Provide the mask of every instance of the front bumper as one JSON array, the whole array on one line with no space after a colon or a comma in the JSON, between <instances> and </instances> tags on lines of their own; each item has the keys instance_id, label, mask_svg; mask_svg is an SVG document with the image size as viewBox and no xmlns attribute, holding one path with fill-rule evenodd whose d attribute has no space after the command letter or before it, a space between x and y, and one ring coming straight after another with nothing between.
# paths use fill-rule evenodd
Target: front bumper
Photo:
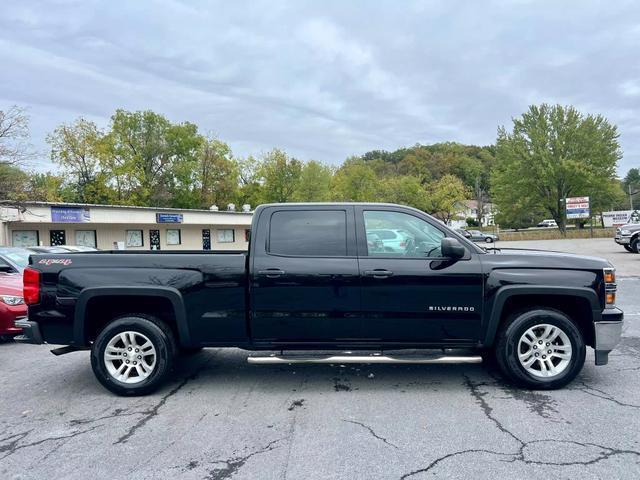
<instances>
[{"instance_id":1,"label":"front bumper","mask_svg":"<svg viewBox=\"0 0 640 480\"><path fill-rule=\"evenodd\" d=\"M38 323L34 321L29 321L28 319L16 321L16 326L22 329L23 334L18 336L14 337L14 341L21 343L38 344L43 344L44 342Z\"/></svg>"},{"instance_id":2,"label":"front bumper","mask_svg":"<svg viewBox=\"0 0 640 480\"><path fill-rule=\"evenodd\" d=\"M602 320L594 323L595 337L595 343L594 347L595 353L595 365L606 365L608 362L608 355L616 346L620 341L623 323L623 313L619 308L604 309L602 316Z\"/></svg>"},{"instance_id":3,"label":"front bumper","mask_svg":"<svg viewBox=\"0 0 640 480\"><path fill-rule=\"evenodd\" d=\"M614 239L617 244L624 245L628 245L630 244L631 236L621 236L617 235Z\"/></svg>"}]
</instances>

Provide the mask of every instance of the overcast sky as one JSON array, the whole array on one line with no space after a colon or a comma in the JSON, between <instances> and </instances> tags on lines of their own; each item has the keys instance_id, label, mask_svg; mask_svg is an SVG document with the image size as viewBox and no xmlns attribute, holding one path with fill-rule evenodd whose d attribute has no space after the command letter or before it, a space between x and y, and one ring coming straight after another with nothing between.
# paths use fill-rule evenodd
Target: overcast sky
<instances>
[{"instance_id":1,"label":"overcast sky","mask_svg":"<svg viewBox=\"0 0 640 480\"><path fill-rule=\"evenodd\" d=\"M303 160L315 159L334 164L367 151L443 141L483 144L494 143L497 125L508 125L532 103L550 102L575 105L583 112L603 114L619 127L624 155L619 171L623 176L630 167L640 167L640 6L635 1L467 1L332 1L131 1L4 1L0 15L0 109L15 104L27 107L31 122L32 144L43 153L37 169L49 168L44 137L59 124L83 115L106 127L115 108L148 109L163 113L173 121L191 121L229 143L236 155L259 154L276 146Z\"/></svg>"}]
</instances>

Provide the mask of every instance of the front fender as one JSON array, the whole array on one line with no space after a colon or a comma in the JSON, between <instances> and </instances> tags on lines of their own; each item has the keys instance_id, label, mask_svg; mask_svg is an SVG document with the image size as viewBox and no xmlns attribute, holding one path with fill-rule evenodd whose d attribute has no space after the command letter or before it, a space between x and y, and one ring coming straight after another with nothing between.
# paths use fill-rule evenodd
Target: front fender
<instances>
[{"instance_id":1,"label":"front fender","mask_svg":"<svg viewBox=\"0 0 640 480\"><path fill-rule=\"evenodd\" d=\"M578 297L586 299L590 304L593 322L599 322L602 318L602 309L596 292L592 289L585 287L540 286L534 285L507 285L499 288L489 305L487 305L488 319L485 337L483 343L484 347L490 347L493 345L501 318L504 306L507 300L516 296L533 295L562 296L567 296Z\"/></svg>"}]
</instances>

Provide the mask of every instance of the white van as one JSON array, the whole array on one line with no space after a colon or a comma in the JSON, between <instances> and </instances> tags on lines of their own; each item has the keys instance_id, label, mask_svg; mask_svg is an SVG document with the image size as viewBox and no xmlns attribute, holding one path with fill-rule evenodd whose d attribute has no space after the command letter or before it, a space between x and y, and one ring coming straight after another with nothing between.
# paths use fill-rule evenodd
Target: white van
<instances>
[{"instance_id":1,"label":"white van","mask_svg":"<svg viewBox=\"0 0 640 480\"><path fill-rule=\"evenodd\" d=\"M538 227L557 228L558 226L555 220L551 219L546 219L537 224Z\"/></svg>"}]
</instances>

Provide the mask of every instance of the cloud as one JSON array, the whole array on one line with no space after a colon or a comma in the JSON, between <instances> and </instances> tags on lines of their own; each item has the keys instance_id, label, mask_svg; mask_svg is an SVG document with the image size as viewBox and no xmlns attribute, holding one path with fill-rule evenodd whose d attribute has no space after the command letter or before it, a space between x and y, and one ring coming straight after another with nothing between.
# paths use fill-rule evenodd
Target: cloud
<instances>
[{"instance_id":1,"label":"cloud","mask_svg":"<svg viewBox=\"0 0 640 480\"><path fill-rule=\"evenodd\" d=\"M123 2L60 0L55 2L35 0L4 5L0 23L0 55L4 62L0 79L0 108L16 103L30 109L33 142L43 153L41 168L49 168L44 137L60 123L85 115L106 126L115 108L157 110L175 121L189 120L229 142L237 155L255 154L278 145L303 160L312 158L335 164L350 155L373 149L392 149L421 142L456 141L480 144L494 143L497 125L507 125L531 103L552 102L576 105L586 113L601 113L619 126L625 156L620 166L620 173L640 164L640 140L636 118L640 118L640 12L635 3L498 1L330 2L261 0L252 3L166 0Z\"/></svg>"}]
</instances>

